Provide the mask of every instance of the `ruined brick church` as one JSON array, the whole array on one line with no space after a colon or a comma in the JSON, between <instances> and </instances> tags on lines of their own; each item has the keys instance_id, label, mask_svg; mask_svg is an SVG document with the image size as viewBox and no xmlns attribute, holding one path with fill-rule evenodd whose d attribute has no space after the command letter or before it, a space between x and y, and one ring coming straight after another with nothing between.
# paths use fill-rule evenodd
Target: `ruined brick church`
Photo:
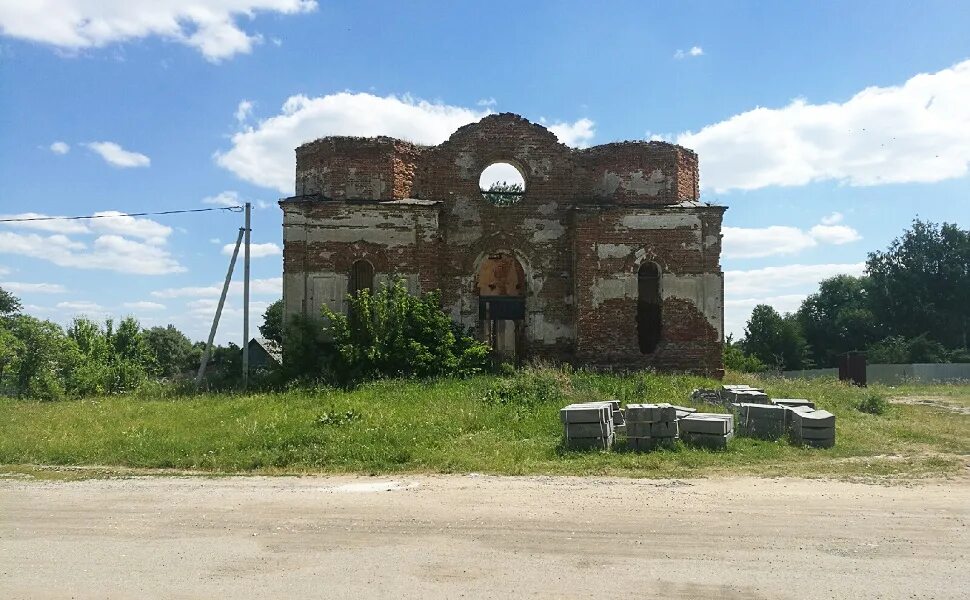
<instances>
[{"instance_id":1,"label":"ruined brick church","mask_svg":"<svg viewBox=\"0 0 970 600\"><path fill-rule=\"evenodd\" d=\"M279 201L283 212L285 313L318 315L322 304L340 312L346 310L346 294L365 288L373 289L394 277L403 277L413 292L440 289L444 309L458 322L473 329L504 360L544 359L613 368L648 368L718 375L722 373L723 310L723 274L720 267L722 207L699 202L697 155L689 149L663 142L621 142L580 149L565 146L547 129L513 114L496 114L460 128L438 146L422 146L391 138L325 137L296 148L296 195ZM524 189L490 194L479 186L483 170L497 162L512 165L524 181Z\"/></svg>"}]
</instances>

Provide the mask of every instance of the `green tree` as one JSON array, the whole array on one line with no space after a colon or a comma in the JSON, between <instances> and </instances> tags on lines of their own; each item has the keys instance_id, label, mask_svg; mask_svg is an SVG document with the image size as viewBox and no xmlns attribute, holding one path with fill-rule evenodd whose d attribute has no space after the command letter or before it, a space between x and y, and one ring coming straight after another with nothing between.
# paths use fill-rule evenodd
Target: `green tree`
<instances>
[{"instance_id":1,"label":"green tree","mask_svg":"<svg viewBox=\"0 0 970 600\"><path fill-rule=\"evenodd\" d=\"M723 359L725 368L732 370L751 373L762 372L767 369L766 365L756 357L746 354L740 344L734 342L730 334L725 341L723 348Z\"/></svg>"},{"instance_id":2,"label":"green tree","mask_svg":"<svg viewBox=\"0 0 970 600\"><path fill-rule=\"evenodd\" d=\"M364 289L348 298L348 315L338 314L326 307L322 309L328 335L335 351L332 364L333 374L344 384L382 377L425 377L473 374L484 370L488 362L489 350L487 346L464 335L457 336L451 319L441 310L440 295L437 291L418 296L410 295L404 281L398 280L392 284L383 286L375 295Z\"/></svg>"},{"instance_id":3,"label":"green tree","mask_svg":"<svg viewBox=\"0 0 970 600\"><path fill-rule=\"evenodd\" d=\"M818 367L837 367L840 354L853 350L863 350L880 337L875 317L871 312L865 286L867 280L846 275L841 275L822 281L818 292L807 297L802 303L796 314L797 320L811 351L812 357Z\"/></svg>"},{"instance_id":4,"label":"green tree","mask_svg":"<svg viewBox=\"0 0 970 600\"><path fill-rule=\"evenodd\" d=\"M888 334L916 338L924 334L948 348L967 347L970 334L970 230L960 229L954 224L936 224L915 219L911 228L892 242L886 251L869 253L867 264L868 282L866 286L872 312L879 323Z\"/></svg>"},{"instance_id":5,"label":"green tree","mask_svg":"<svg viewBox=\"0 0 970 600\"><path fill-rule=\"evenodd\" d=\"M156 367L156 371L160 376L171 379L197 367L200 359L200 353L187 336L170 323L167 327L157 326L144 331L144 339Z\"/></svg>"},{"instance_id":6,"label":"green tree","mask_svg":"<svg viewBox=\"0 0 970 600\"><path fill-rule=\"evenodd\" d=\"M524 189L522 185L517 183L508 183L504 181L494 183L489 187L488 191L483 192L483 197L491 203L497 206L508 206L516 203L521 199Z\"/></svg>"},{"instance_id":7,"label":"green tree","mask_svg":"<svg viewBox=\"0 0 970 600\"><path fill-rule=\"evenodd\" d=\"M283 309L283 300L281 299L270 304L265 311L263 315L263 323L259 327L260 334L265 338L279 343L283 343L283 330L284 326Z\"/></svg>"},{"instance_id":8,"label":"green tree","mask_svg":"<svg viewBox=\"0 0 970 600\"><path fill-rule=\"evenodd\" d=\"M43 321L27 315L17 315L11 321L10 330L20 343L21 350L14 360L11 368L14 387L18 396L45 399L56 399L62 397L65 392L64 382L80 358L79 351L71 338L67 337L59 325L49 321Z\"/></svg>"},{"instance_id":9,"label":"green tree","mask_svg":"<svg viewBox=\"0 0 970 600\"><path fill-rule=\"evenodd\" d=\"M21 308L21 302L17 297L0 287L0 316L7 316L18 312Z\"/></svg>"},{"instance_id":10,"label":"green tree","mask_svg":"<svg viewBox=\"0 0 970 600\"><path fill-rule=\"evenodd\" d=\"M790 314L783 316L769 305L757 305L754 309L745 329L743 348L746 353L756 358L766 365L782 370L793 370L809 368L811 363L807 344L795 316Z\"/></svg>"}]
</instances>

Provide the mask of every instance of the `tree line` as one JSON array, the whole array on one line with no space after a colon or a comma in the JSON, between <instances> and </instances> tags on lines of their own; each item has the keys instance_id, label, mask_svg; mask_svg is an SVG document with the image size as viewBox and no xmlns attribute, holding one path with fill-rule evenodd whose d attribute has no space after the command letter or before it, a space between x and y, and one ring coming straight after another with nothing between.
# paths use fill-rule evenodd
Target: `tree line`
<instances>
[{"instance_id":1,"label":"tree line","mask_svg":"<svg viewBox=\"0 0 970 600\"><path fill-rule=\"evenodd\" d=\"M781 314L770 306L762 304L754 308L745 328L743 340L735 341L729 337L724 348L725 365L729 368L746 371L799 369L837 367L840 356L849 351L865 351L870 363L970 362L968 339L970 332L970 231L948 223L938 224L917 220L884 250L868 253L863 277L840 275L822 281L817 292L808 296L794 313Z\"/></svg>"}]
</instances>

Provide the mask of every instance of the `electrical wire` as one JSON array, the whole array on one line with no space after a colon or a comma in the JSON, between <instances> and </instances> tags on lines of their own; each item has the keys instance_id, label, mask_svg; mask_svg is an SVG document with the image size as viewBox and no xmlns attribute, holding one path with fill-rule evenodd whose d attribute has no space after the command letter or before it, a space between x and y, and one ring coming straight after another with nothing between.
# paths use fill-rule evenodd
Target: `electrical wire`
<instances>
[{"instance_id":1,"label":"electrical wire","mask_svg":"<svg viewBox=\"0 0 970 600\"><path fill-rule=\"evenodd\" d=\"M103 214L76 216L53 216L31 217L0 218L0 222L22 222L37 221L60 220L76 220L106 218L129 217L151 216L218 211L241 212L244 207L236 205L236 206L206 208L196 209L187 209L152 212Z\"/></svg>"}]
</instances>

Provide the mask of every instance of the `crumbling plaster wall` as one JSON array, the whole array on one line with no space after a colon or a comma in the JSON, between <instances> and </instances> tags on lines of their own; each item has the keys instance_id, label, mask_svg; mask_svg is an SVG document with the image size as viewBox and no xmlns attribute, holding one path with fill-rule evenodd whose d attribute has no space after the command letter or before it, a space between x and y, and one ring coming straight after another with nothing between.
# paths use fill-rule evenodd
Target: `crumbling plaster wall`
<instances>
[{"instance_id":1,"label":"crumbling plaster wall","mask_svg":"<svg viewBox=\"0 0 970 600\"><path fill-rule=\"evenodd\" d=\"M351 263L362 257L373 263L379 279L393 272L405 273L420 290L441 289L443 305L454 319L470 327L478 327L477 268L490 253L505 252L517 256L526 278L526 354L533 357L716 372L721 366L720 351L723 332L723 279L719 266L721 208L697 204L697 156L687 149L659 142L625 142L576 151L561 144L551 132L518 116L503 113L460 128L444 144L422 148L390 138L324 138L297 149L297 197L280 202L284 212L284 294L287 313L302 312L323 295L339 309ZM660 346L652 355L640 354L636 339L636 267L645 260L655 260L662 268L663 334ZM498 161L512 163L526 179L526 192L520 203L496 207L481 197L478 180L482 170ZM413 198L404 204L386 201Z\"/></svg>"}]
</instances>

